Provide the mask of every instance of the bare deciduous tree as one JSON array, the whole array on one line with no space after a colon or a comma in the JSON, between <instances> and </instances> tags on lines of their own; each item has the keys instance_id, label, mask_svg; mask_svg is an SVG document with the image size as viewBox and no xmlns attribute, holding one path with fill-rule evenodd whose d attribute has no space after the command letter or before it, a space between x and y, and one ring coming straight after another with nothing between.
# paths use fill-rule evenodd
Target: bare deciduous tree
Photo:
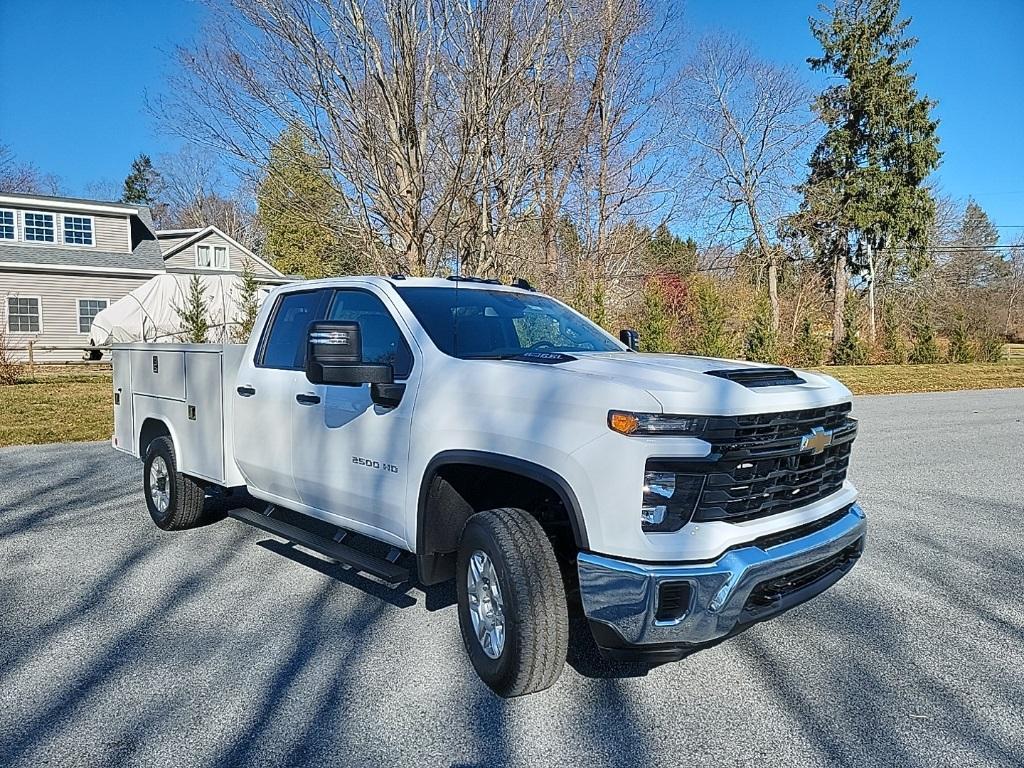
<instances>
[{"instance_id":1,"label":"bare deciduous tree","mask_svg":"<svg viewBox=\"0 0 1024 768\"><path fill-rule=\"evenodd\" d=\"M757 59L740 41L726 36L702 40L684 71L680 91L680 122L683 139L692 145L694 174L706 197L707 214L714 220L715 231L752 235L762 262L766 264L774 330L778 332L780 319L778 281L780 247L775 240L779 223L791 207L794 183L802 170L808 147L817 127L809 109L811 94L793 71Z\"/></svg>"}]
</instances>

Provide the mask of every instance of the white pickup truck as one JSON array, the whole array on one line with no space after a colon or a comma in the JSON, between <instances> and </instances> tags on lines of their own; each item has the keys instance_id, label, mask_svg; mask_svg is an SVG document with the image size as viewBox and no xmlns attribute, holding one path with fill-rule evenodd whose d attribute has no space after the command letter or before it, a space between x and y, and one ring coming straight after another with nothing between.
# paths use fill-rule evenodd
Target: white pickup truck
<instances>
[{"instance_id":1,"label":"white pickup truck","mask_svg":"<svg viewBox=\"0 0 1024 768\"><path fill-rule=\"evenodd\" d=\"M277 288L264 304L248 345L127 344L114 347L114 448L144 459L144 494L155 524L170 531L197 525L209 496L244 491L248 504L231 515L393 584L408 580L413 568L422 586L456 578L459 620L467 651L479 676L501 696L523 695L556 682L567 658L569 605L580 603L594 640L606 655L656 663L678 659L818 595L850 571L865 545L866 522L846 475L855 432L849 391L829 376L741 362L634 352L635 334L624 330L619 341L567 306L520 283L516 288L477 279L415 279L399 276L324 279Z\"/></svg>"}]
</instances>

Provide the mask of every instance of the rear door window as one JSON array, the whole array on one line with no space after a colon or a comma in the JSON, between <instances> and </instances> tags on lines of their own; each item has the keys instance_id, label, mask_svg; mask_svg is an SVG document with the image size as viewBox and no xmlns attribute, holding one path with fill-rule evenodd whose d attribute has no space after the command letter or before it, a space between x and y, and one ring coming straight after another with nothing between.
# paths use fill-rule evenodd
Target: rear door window
<instances>
[{"instance_id":1,"label":"rear door window","mask_svg":"<svg viewBox=\"0 0 1024 768\"><path fill-rule=\"evenodd\" d=\"M330 292L325 289L315 291L292 292L283 295L278 299L271 321L269 330L265 335L258 365L262 367L292 370L299 370L304 367L305 361L307 331L310 324L316 320L323 318Z\"/></svg>"}]
</instances>

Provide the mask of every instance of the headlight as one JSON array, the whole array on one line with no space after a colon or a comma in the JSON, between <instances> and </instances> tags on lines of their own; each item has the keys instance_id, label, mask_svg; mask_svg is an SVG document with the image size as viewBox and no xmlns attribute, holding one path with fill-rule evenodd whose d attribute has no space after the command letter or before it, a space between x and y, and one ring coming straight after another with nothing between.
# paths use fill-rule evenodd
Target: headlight
<instances>
[{"instance_id":1,"label":"headlight","mask_svg":"<svg viewBox=\"0 0 1024 768\"><path fill-rule=\"evenodd\" d=\"M678 436L692 436L701 434L705 430L707 417L667 414L639 413L616 411L609 411L608 418L608 425L614 431L627 435L655 435Z\"/></svg>"},{"instance_id":2,"label":"headlight","mask_svg":"<svg viewBox=\"0 0 1024 768\"><path fill-rule=\"evenodd\" d=\"M671 532L678 531L690 520L703 488L705 477L700 475L681 474L667 471L647 470L644 476L641 515L642 529L646 532Z\"/></svg>"}]
</instances>

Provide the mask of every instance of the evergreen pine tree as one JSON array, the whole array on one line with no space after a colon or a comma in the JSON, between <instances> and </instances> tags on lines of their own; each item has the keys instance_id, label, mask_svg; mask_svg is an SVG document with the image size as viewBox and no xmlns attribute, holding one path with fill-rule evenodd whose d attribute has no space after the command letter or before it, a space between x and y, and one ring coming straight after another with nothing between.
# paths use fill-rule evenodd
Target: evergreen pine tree
<instances>
[{"instance_id":1,"label":"evergreen pine tree","mask_svg":"<svg viewBox=\"0 0 1024 768\"><path fill-rule=\"evenodd\" d=\"M767 363L778 363L778 340L776 332L773 328L771 306L766 294L761 294L755 302L754 313L745 341L744 349L746 358L751 361Z\"/></svg>"},{"instance_id":2,"label":"evergreen pine tree","mask_svg":"<svg viewBox=\"0 0 1024 768\"><path fill-rule=\"evenodd\" d=\"M182 304L174 307L178 315L181 327L180 336L181 340L186 343L207 343L209 330L208 310L209 306L205 293L201 278L198 274L193 274L189 281L189 286Z\"/></svg>"},{"instance_id":3,"label":"evergreen pine tree","mask_svg":"<svg viewBox=\"0 0 1024 768\"><path fill-rule=\"evenodd\" d=\"M948 361L952 363L971 363L975 357L965 317L962 311L958 310L955 315L949 338L950 343L947 355Z\"/></svg>"},{"instance_id":4,"label":"evergreen pine tree","mask_svg":"<svg viewBox=\"0 0 1024 768\"><path fill-rule=\"evenodd\" d=\"M846 303L844 310L844 334L839 344L835 347L833 362L837 365L864 365L868 359L867 347L860 338L859 331L858 306L852 295Z\"/></svg>"},{"instance_id":5,"label":"evergreen pine tree","mask_svg":"<svg viewBox=\"0 0 1024 768\"><path fill-rule=\"evenodd\" d=\"M256 279L250 259L246 259L243 264L239 297L239 320L232 333L233 339L236 343L247 343L255 323L259 310L259 284Z\"/></svg>"},{"instance_id":6,"label":"evergreen pine tree","mask_svg":"<svg viewBox=\"0 0 1024 768\"><path fill-rule=\"evenodd\" d=\"M992 363L997 363L1002 361L1004 357L1004 348L1005 340L997 334L991 333L985 333L979 338L977 359L981 362Z\"/></svg>"},{"instance_id":7,"label":"evergreen pine tree","mask_svg":"<svg viewBox=\"0 0 1024 768\"><path fill-rule=\"evenodd\" d=\"M812 69L834 78L817 99L814 107L827 129L812 154L799 213L792 217L793 228L809 236L826 263L834 287L833 346L845 340L843 331L844 307L850 268L874 267L881 253L892 268L902 265L912 272L927 264L927 235L935 214L935 203L924 181L940 162L936 121L930 116L935 102L918 94L907 54L918 42L907 33L910 19L899 20L899 0L834 0L824 19L811 19L811 31L823 49L821 55L808 60Z\"/></svg>"},{"instance_id":8,"label":"evergreen pine tree","mask_svg":"<svg viewBox=\"0 0 1024 768\"><path fill-rule=\"evenodd\" d=\"M300 130L293 126L286 129L270 148L269 161L257 190L258 217L265 235L264 248L276 268L287 274L298 274L310 279L363 271L364 260L357 258L353 250L345 245L339 234L341 229L340 196L326 170L327 164L310 151Z\"/></svg>"},{"instance_id":9,"label":"evergreen pine tree","mask_svg":"<svg viewBox=\"0 0 1024 768\"><path fill-rule=\"evenodd\" d=\"M685 240L671 232L666 224L662 223L653 232L648 243L648 259L651 269L656 272L681 277L691 275L696 270L697 262L697 244L691 237Z\"/></svg>"},{"instance_id":10,"label":"evergreen pine tree","mask_svg":"<svg viewBox=\"0 0 1024 768\"><path fill-rule=\"evenodd\" d=\"M672 323L664 293L658 281L652 278L647 281L644 288L642 309L637 329L639 336L639 351L644 352L657 352L664 353L673 351L672 347L671 330Z\"/></svg>"},{"instance_id":11,"label":"evergreen pine tree","mask_svg":"<svg viewBox=\"0 0 1024 768\"><path fill-rule=\"evenodd\" d=\"M934 330L931 324L927 307L923 303L918 306L918 314L913 328L915 340L914 346L909 357L909 362L916 364L932 364L940 362L940 354Z\"/></svg>"},{"instance_id":12,"label":"evergreen pine tree","mask_svg":"<svg viewBox=\"0 0 1024 768\"><path fill-rule=\"evenodd\" d=\"M798 364L808 366L818 366L823 363L825 354L825 341L821 336L814 333L813 324L809 316L805 316L801 322L798 334L794 344L794 354Z\"/></svg>"},{"instance_id":13,"label":"evergreen pine tree","mask_svg":"<svg viewBox=\"0 0 1024 768\"><path fill-rule=\"evenodd\" d=\"M140 205L151 206L155 203L156 186L159 182L159 174L154 168L150 157L144 153L140 153L132 163L129 175L125 178L123 186L122 202Z\"/></svg>"},{"instance_id":14,"label":"evergreen pine tree","mask_svg":"<svg viewBox=\"0 0 1024 768\"><path fill-rule=\"evenodd\" d=\"M890 299L883 302L882 309L883 339L883 347L886 362L894 364L906 364L908 353L901 326L896 315L896 305L894 300Z\"/></svg>"},{"instance_id":15,"label":"evergreen pine tree","mask_svg":"<svg viewBox=\"0 0 1024 768\"><path fill-rule=\"evenodd\" d=\"M688 347L693 354L708 357L728 358L733 355L734 348L732 336L726 327L726 311L725 304L713 280L703 277L693 279L690 292L692 327Z\"/></svg>"}]
</instances>

